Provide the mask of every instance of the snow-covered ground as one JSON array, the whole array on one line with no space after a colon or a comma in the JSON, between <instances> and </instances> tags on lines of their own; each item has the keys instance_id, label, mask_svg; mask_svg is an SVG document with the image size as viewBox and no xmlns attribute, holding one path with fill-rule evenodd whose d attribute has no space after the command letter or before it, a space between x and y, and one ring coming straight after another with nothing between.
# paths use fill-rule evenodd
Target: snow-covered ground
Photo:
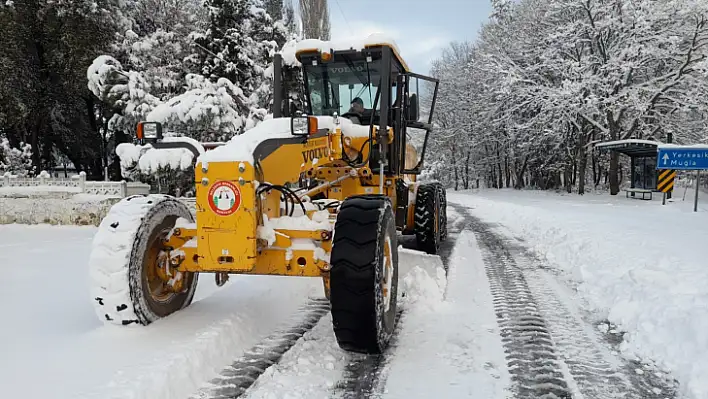
<instances>
[{"instance_id":1,"label":"snow-covered ground","mask_svg":"<svg viewBox=\"0 0 708 399\"><path fill-rule=\"evenodd\" d=\"M492 304L492 298L481 254L473 233L464 230L458 239L450 260L447 288L444 292L435 292L439 285L420 269L415 269L403 282L412 296L407 303L409 310L404 318L400 334L387 373L385 398L467 398L492 399L509 397L507 390L510 383L499 330ZM456 215L449 214L449 222L454 223Z\"/></svg>"},{"instance_id":2,"label":"snow-covered ground","mask_svg":"<svg viewBox=\"0 0 708 399\"><path fill-rule=\"evenodd\" d=\"M89 295L87 262L95 227L0 226L0 316L0 398L137 398L154 399L187 397L223 366L270 333L307 301L308 296L322 296L322 284L319 280L270 277L235 277L218 292L211 278L200 281L195 304L183 311L146 327L121 328L103 325L96 317Z\"/></svg>"},{"instance_id":3,"label":"snow-covered ground","mask_svg":"<svg viewBox=\"0 0 708 399\"><path fill-rule=\"evenodd\" d=\"M228 285L218 290L207 274L200 283L194 305L148 327L105 327L95 316L89 295L87 262L95 227L0 226L0 263L4 277L0 281L0 313L4 319L0 331L0 396L34 398L188 398L224 368L279 328L287 328L309 298L323 296L319 279L244 276L232 278ZM708 206L694 214L689 198L662 206L660 199L642 201L600 194L583 196L507 190L447 194L449 201L466 206L473 215L497 224L504 233L520 239L552 268L561 271L560 280L577 289L583 301L577 305L593 314L598 322L607 319L625 332L622 354L652 360L674 373L687 399L708 398L708 334L708 269L703 264L702 229L708 222ZM375 389L384 398L462 397L495 399L507 397L511 383L483 260L474 233L462 230L449 259L448 281L442 278L439 259L408 250L400 250L400 286L407 295L401 300L404 312L390 352L385 355ZM340 350L331 329L331 318L328 313L275 364L267 370L246 393L247 398L316 398L336 395L355 375L358 356ZM457 232L464 224L462 216L449 207L449 227Z\"/></svg>"},{"instance_id":4,"label":"snow-covered ground","mask_svg":"<svg viewBox=\"0 0 708 399\"><path fill-rule=\"evenodd\" d=\"M384 398L462 398L499 399L508 397L510 381L483 262L474 235L470 232L463 232L458 239L449 263L450 270L447 283L438 257L404 249L399 250L399 286L406 296L400 300L404 312L390 350L385 356L380 373L381 381L371 381L377 386L371 387ZM362 356L343 352L338 346L331 329L331 317L327 315L283 357L280 362L266 371L246 394L248 399L315 398L338 397L338 386L351 384L351 379L370 379L372 370ZM449 223L454 226L461 216L449 209Z\"/></svg>"},{"instance_id":5,"label":"snow-covered ground","mask_svg":"<svg viewBox=\"0 0 708 399\"><path fill-rule=\"evenodd\" d=\"M223 368L279 328L287 327L310 297L322 297L322 284L318 279L244 276L234 278L223 288L217 290L212 279L202 278L193 306L147 327L127 327L105 326L96 318L89 295L87 262L95 227L80 227L0 225L0 262L4 278L0 280L0 313L3 319L0 335L0 396L31 398L130 398L161 399L190 397ZM457 282L446 286L439 258L426 256L416 251L401 250L401 288L406 292L405 309L392 357L385 362L386 398L428 397L436 392L449 392L452 397L474 393L477 398L502 398L509 382L481 259L472 234L464 233L454 254L450 274ZM309 398L330 396L336 385L346 379L352 356L339 348L333 334L330 315L326 314L276 365L268 369L246 395L251 398Z\"/></svg>"},{"instance_id":6,"label":"snow-covered ground","mask_svg":"<svg viewBox=\"0 0 708 399\"><path fill-rule=\"evenodd\" d=\"M506 190L487 192L448 193L449 200L471 208L473 214L489 222L499 223L505 231L520 238L552 266L562 271L569 284L575 287L587 303L581 304L600 320L607 319L626 332L622 346L623 355L652 360L671 371L681 384L682 393L691 398L708 398L708 268L705 264L705 227L708 223L708 208L703 201L698 213L693 213L692 192L687 192L686 201L682 201L683 191L674 194L676 200L663 207L659 198L652 201L626 199L623 193L615 197L600 193L583 196L550 193Z\"/></svg>"}]
</instances>

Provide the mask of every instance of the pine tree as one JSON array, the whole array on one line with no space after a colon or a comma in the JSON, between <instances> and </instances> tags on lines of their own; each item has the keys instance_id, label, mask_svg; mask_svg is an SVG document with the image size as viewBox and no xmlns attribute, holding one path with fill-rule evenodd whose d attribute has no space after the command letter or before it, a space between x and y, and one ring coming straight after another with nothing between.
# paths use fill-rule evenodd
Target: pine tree
<instances>
[{"instance_id":1,"label":"pine tree","mask_svg":"<svg viewBox=\"0 0 708 399\"><path fill-rule=\"evenodd\" d=\"M268 15L275 21L279 21L283 19L284 15L284 9L285 11L283 0L265 0L263 5Z\"/></svg>"},{"instance_id":2,"label":"pine tree","mask_svg":"<svg viewBox=\"0 0 708 399\"><path fill-rule=\"evenodd\" d=\"M195 37L196 44L203 50L201 74L213 81L223 78L227 79L247 93L253 91L255 85L253 81L255 62L252 57L253 40L248 36L252 17L251 12L252 0L205 0L204 4L209 10L209 27L204 35Z\"/></svg>"},{"instance_id":3,"label":"pine tree","mask_svg":"<svg viewBox=\"0 0 708 399\"><path fill-rule=\"evenodd\" d=\"M127 23L120 7L122 0L28 0L0 2L0 25L3 31L0 37L0 77L0 124L4 127L8 140L16 147L23 141L31 144L33 163L39 170L54 163L53 153L56 148L69 157L79 170L87 170L93 177L102 173L101 141L94 116L94 101L86 86L86 68L96 56L109 47L115 33Z\"/></svg>"}]
</instances>

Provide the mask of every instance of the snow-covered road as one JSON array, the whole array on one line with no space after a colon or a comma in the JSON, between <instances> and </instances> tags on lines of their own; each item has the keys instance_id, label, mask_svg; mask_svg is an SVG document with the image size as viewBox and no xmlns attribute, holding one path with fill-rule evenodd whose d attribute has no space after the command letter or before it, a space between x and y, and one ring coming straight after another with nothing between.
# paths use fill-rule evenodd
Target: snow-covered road
<instances>
[{"instance_id":1,"label":"snow-covered road","mask_svg":"<svg viewBox=\"0 0 708 399\"><path fill-rule=\"evenodd\" d=\"M137 398L154 399L187 397L224 365L273 331L307 302L309 296L322 296L322 283L316 280L269 277L234 278L218 292L212 279L200 281L195 303L186 310L146 327L117 328L102 325L95 315L89 295L87 262L95 228L36 226L0 226L0 266L3 277L0 281L0 376L1 398Z\"/></svg>"},{"instance_id":2,"label":"snow-covered road","mask_svg":"<svg viewBox=\"0 0 708 399\"><path fill-rule=\"evenodd\" d=\"M641 201L606 194L560 195L556 193L506 190L496 191L490 190L477 193L449 193L450 200L467 206L474 215L485 221L501 225L496 229L512 237L518 237L555 275L561 286L573 294L574 302L602 331L615 330L620 350L625 357L643 362L654 362L662 369L669 370L680 383L679 394L691 399L708 398L708 311L708 270L705 266L705 227L708 222L706 210L693 214L691 202L677 201L662 207L661 200ZM661 373L650 366L642 366L636 373Z\"/></svg>"},{"instance_id":3,"label":"snow-covered road","mask_svg":"<svg viewBox=\"0 0 708 399\"><path fill-rule=\"evenodd\" d=\"M708 272L701 264L700 232L708 217L651 202L596 196L577 197L512 191L475 193L448 193L450 238L442 254L449 275L439 268L440 260L404 248L400 252L402 314L389 352L379 357L342 352L333 335L327 302L323 302L320 280L273 277L234 277L220 290L209 277L201 280L194 305L147 327L104 327L96 318L89 299L87 260L95 228L0 225L0 255L3 277L0 281L0 397L47 398L286 398L370 397L393 398L526 398L551 393L572 393L574 398L704 398L708 393L705 386L708 320L706 315ZM678 396L661 368L669 369L681 384Z\"/></svg>"}]
</instances>

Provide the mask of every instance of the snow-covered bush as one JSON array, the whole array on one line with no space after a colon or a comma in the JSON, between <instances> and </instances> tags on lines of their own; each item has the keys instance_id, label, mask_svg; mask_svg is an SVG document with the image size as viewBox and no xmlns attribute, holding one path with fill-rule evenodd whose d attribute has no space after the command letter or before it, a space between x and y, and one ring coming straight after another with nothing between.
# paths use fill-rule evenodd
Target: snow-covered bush
<instances>
[{"instance_id":1,"label":"snow-covered bush","mask_svg":"<svg viewBox=\"0 0 708 399\"><path fill-rule=\"evenodd\" d=\"M156 149L149 145L142 146L129 143L122 143L116 148L116 153L120 160L122 177L130 181L137 181L151 185L152 189L157 192L173 195L194 195L194 155L186 149Z\"/></svg>"},{"instance_id":2,"label":"snow-covered bush","mask_svg":"<svg viewBox=\"0 0 708 399\"><path fill-rule=\"evenodd\" d=\"M8 138L0 138L0 171L4 173L8 173L19 176L28 176L33 174L32 157L31 145L22 143L20 148L13 148L10 144Z\"/></svg>"}]
</instances>

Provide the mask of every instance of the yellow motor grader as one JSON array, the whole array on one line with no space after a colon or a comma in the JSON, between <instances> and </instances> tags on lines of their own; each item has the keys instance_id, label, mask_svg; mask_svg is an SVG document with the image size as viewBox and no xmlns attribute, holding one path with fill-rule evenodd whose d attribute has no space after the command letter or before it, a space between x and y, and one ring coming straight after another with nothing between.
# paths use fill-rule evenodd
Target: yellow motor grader
<instances>
[{"instance_id":1,"label":"yellow motor grader","mask_svg":"<svg viewBox=\"0 0 708 399\"><path fill-rule=\"evenodd\" d=\"M160 123L143 122L138 125L137 141L157 148L186 148L198 155L195 167L196 213L175 197L156 194L128 197L113 206L98 228L90 259L92 297L99 317L107 323L147 325L190 305L200 273L214 273L217 285L223 285L231 274L273 275L323 278L325 296L330 299L334 333L341 348L351 351L377 354L384 350L395 327L398 286L398 233L415 236L419 249L435 255L446 236L445 189L438 183L416 182L422 168L439 82L434 79L412 73L392 43L374 43L356 48L327 48L328 43L320 42L310 48L300 45L296 55L302 66L307 102L303 113L290 116L282 80L280 55L275 58L273 117L224 144L206 152L189 141L164 140ZM428 95L429 110L422 119L418 97L423 88ZM417 138L420 152L410 143Z\"/></svg>"}]
</instances>

